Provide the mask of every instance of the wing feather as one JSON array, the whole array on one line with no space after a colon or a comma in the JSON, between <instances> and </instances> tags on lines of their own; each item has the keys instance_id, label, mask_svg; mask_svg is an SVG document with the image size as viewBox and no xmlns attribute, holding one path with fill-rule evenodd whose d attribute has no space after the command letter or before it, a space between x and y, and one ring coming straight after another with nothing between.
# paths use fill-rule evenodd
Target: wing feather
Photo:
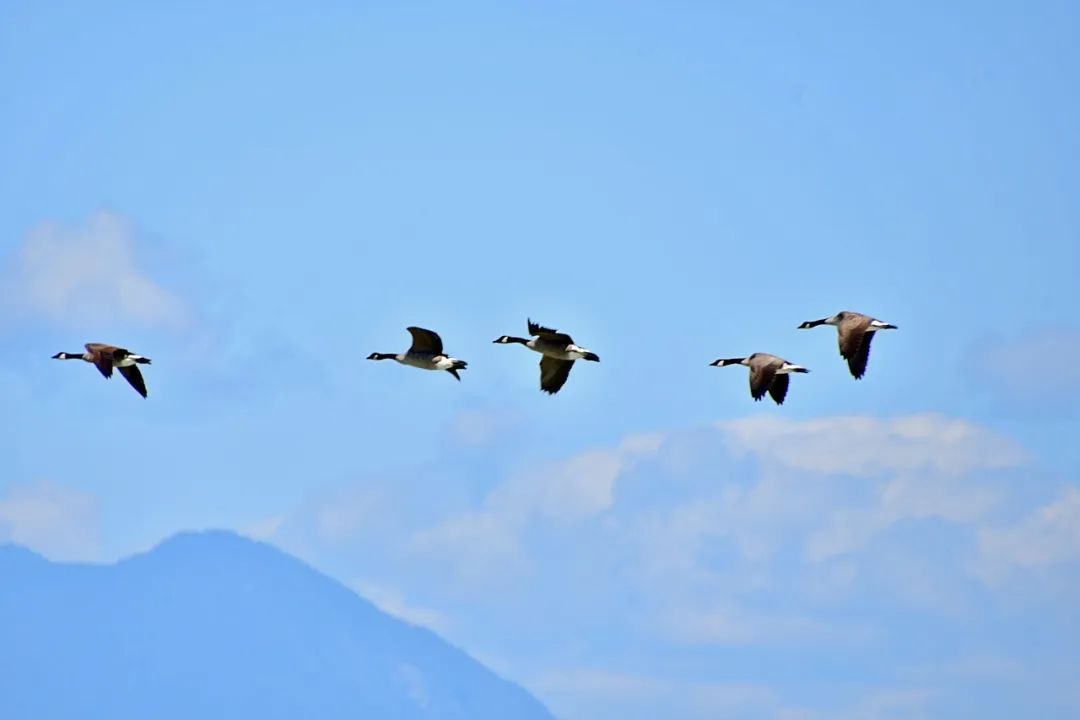
<instances>
[{"instance_id":1,"label":"wing feather","mask_svg":"<svg viewBox=\"0 0 1080 720\"><path fill-rule=\"evenodd\" d=\"M147 398L147 391L143 377L137 365L120 366L118 370L132 387L143 397Z\"/></svg>"},{"instance_id":2,"label":"wing feather","mask_svg":"<svg viewBox=\"0 0 1080 720\"><path fill-rule=\"evenodd\" d=\"M787 393L789 385L789 375L785 374L777 374L768 389L768 391L773 400L779 405L782 405Z\"/></svg>"},{"instance_id":3,"label":"wing feather","mask_svg":"<svg viewBox=\"0 0 1080 720\"><path fill-rule=\"evenodd\" d=\"M759 363L752 366L749 379L751 394L755 401L762 399L771 387L776 376L775 367L767 363Z\"/></svg>"},{"instance_id":4,"label":"wing feather","mask_svg":"<svg viewBox=\"0 0 1080 720\"><path fill-rule=\"evenodd\" d=\"M91 357L92 362L102 375L106 378L111 378L113 370L113 353L117 348L112 346L100 343L86 343L84 346Z\"/></svg>"},{"instance_id":5,"label":"wing feather","mask_svg":"<svg viewBox=\"0 0 1080 720\"><path fill-rule=\"evenodd\" d=\"M553 394L559 391L567 381L570 372L574 364L573 360L563 360L547 356L543 356L540 362L541 376L540 381L541 389L549 394Z\"/></svg>"},{"instance_id":6,"label":"wing feather","mask_svg":"<svg viewBox=\"0 0 1080 720\"><path fill-rule=\"evenodd\" d=\"M433 331L422 328L412 326L407 328L412 337L412 344L410 348L410 352L426 353L431 353L435 355L439 355L443 354L443 344L439 335Z\"/></svg>"},{"instance_id":7,"label":"wing feather","mask_svg":"<svg viewBox=\"0 0 1080 720\"><path fill-rule=\"evenodd\" d=\"M856 313L849 313L838 327L838 343L841 356L849 360L859 352L862 339L872 318Z\"/></svg>"},{"instance_id":8,"label":"wing feather","mask_svg":"<svg viewBox=\"0 0 1080 720\"><path fill-rule=\"evenodd\" d=\"M849 369L855 379L861 379L864 375L867 368L872 340L875 334L874 330L862 333L860 345L854 354L847 358Z\"/></svg>"},{"instance_id":9,"label":"wing feather","mask_svg":"<svg viewBox=\"0 0 1080 720\"><path fill-rule=\"evenodd\" d=\"M541 337L546 341L553 343L560 343L564 345L574 344L571 336L565 333L561 333L556 330L544 327L528 319L528 330L530 335Z\"/></svg>"}]
</instances>

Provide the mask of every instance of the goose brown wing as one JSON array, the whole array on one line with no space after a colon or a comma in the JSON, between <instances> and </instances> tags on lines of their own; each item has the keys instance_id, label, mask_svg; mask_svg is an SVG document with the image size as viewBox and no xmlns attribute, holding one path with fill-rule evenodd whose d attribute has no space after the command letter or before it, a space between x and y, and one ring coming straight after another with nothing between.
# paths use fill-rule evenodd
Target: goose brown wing
<instances>
[{"instance_id":1,"label":"goose brown wing","mask_svg":"<svg viewBox=\"0 0 1080 720\"><path fill-rule=\"evenodd\" d=\"M849 360L858 354L862 340L871 320L869 317L857 314L850 314L838 327L838 343L841 356Z\"/></svg>"},{"instance_id":2,"label":"goose brown wing","mask_svg":"<svg viewBox=\"0 0 1080 720\"><path fill-rule=\"evenodd\" d=\"M785 374L777 374L768 389L768 391L773 400L779 405L783 404L785 398L789 387L789 375Z\"/></svg>"},{"instance_id":3,"label":"goose brown wing","mask_svg":"<svg viewBox=\"0 0 1080 720\"><path fill-rule=\"evenodd\" d=\"M147 398L147 391L144 380L138 366L133 364L117 368L121 374L134 389L143 397Z\"/></svg>"},{"instance_id":4,"label":"goose brown wing","mask_svg":"<svg viewBox=\"0 0 1080 720\"><path fill-rule=\"evenodd\" d=\"M426 353L431 353L435 355L439 355L443 354L443 345L440 336L435 332L425 329L417 327L407 327L412 337L412 344L410 348L410 352Z\"/></svg>"},{"instance_id":5,"label":"goose brown wing","mask_svg":"<svg viewBox=\"0 0 1080 720\"><path fill-rule=\"evenodd\" d=\"M93 363L105 378L111 378L113 370L113 362L114 352L119 348L101 343L86 343L84 346L91 357Z\"/></svg>"},{"instance_id":6,"label":"goose brown wing","mask_svg":"<svg viewBox=\"0 0 1080 720\"><path fill-rule=\"evenodd\" d=\"M558 392L566 382L574 363L572 360L563 360L547 356L543 356L540 362L540 368L541 374L540 383L542 391L552 394Z\"/></svg>"}]
</instances>

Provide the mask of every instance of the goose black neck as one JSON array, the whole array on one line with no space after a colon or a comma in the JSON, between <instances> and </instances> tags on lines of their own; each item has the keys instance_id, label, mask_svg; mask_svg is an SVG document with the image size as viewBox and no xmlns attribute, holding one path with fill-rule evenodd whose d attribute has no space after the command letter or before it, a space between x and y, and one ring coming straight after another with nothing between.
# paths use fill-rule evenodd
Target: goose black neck
<instances>
[{"instance_id":1,"label":"goose black neck","mask_svg":"<svg viewBox=\"0 0 1080 720\"><path fill-rule=\"evenodd\" d=\"M801 327L804 329L814 328L815 327L826 324L826 319L820 319L818 320L805 322Z\"/></svg>"},{"instance_id":2,"label":"goose black neck","mask_svg":"<svg viewBox=\"0 0 1080 720\"><path fill-rule=\"evenodd\" d=\"M390 353L372 353L369 357L369 359L376 360L388 360L395 359L397 355Z\"/></svg>"},{"instance_id":3,"label":"goose black neck","mask_svg":"<svg viewBox=\"0 0 1080 720\"><path fill-rule=\"evenodd\" d=\"M507 336L506 342L510 343L514 343L527 344L530 340L522 338L511 336Z\"/></svg>"}]
</instances>

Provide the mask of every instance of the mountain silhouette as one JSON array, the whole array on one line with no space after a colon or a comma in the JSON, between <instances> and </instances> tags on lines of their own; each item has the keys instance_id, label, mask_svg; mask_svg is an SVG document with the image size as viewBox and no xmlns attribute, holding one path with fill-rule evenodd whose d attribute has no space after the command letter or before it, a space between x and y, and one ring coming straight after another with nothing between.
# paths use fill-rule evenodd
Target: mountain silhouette
<instances>
[{"instance_id":1,"label":"mountain silhouette","mask_svg":"<svg viewBox=\"0 0 1080 720\"><path fill-rule=\"evenodd\" d=\"M273 547L226 532L181 533L148 552L111 565L58 564L13 545L0 546L0 718L7 720L206 720L210 718L316 720L552 720L550 713L522 688L504 680L433 633L387 615L339 583Z\"/></svg>"}]
</instances>

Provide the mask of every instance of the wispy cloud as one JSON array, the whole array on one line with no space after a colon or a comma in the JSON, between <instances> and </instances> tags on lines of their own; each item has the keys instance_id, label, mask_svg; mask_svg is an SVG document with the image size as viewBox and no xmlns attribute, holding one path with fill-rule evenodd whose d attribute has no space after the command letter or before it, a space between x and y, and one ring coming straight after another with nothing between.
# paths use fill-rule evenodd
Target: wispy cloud
<instances>
[{"instance_id":1,"label":"wispy cloud","mask_svg":"<svg viewBox=\"0 0 1080 720\"><path fill-rule=\"evenodd\" d=\"M1001 500L1001 492L986 475L1020 467L1028 460L1023 449L1012 440L969 422L929 413L893 418L854 416L798 421L769 417L724 422L719 425L734 452L751 454L765 467L765 477L752 491L746 508L732 518L737 525L762 514L813 512L815 517L805 539L805 553L810 560L819 561L854 552L888 529L905 520L935 519L970 526L986 516ZM831 484L809 491L804 487L809 477L832 478ZM769 497L762 497L763 490L774 489Z\"/></svg>"},{"instance_id":2,"label":"wispy cloud","mask_svg":"<svg viewBox=\"0 0 1080 720\"><path fill-rule=\"evenodd\" d=\"M452 518L418 533L411 544L417 552L437 555L469 572L475 579L477 571L501 573L522 562L519 552L522 533L534 522L575 523L608 511L615 503L615 486L620 475L630 470L640 461L655 454L663 443L663 435L631 435L616 447L588 450L559 461L517 473L490 493L480 508Z\"/></svg>"},{"instance_id":3,"label":"wispy cloud","mask_svg":"<svg viewBox=\"0 0 1080 720\"><path fill-rule=\"evenodd\" d=\"M890 480L877 488L875 501L863 506L838 509L828 514L828 523L812 533L806 543L806 554L811 559L817 561L845 554L864 546L877 534L904 520L936 518L958 524L971 524L986 516L1001 500L1000 493L989 487L980 487L977 482L958 482L956 478L935 482L928 482L926 477L905 477Z\"/></svg>"},{"instance_id":4,"label":"wispy cloud","mask_svg":"<svg viewBox=\"0 0 1080 720\"><path fill-rule=\"evenodd\" d=\"M979 538L985 565L991 577L997 578L1013 569L1037 569L1070 562L1080 562L1080 488L1068 485L1054 501L1038 509L1014 525L1001 528L987 528L981 532Z\"/></svg>"},{"instance_id":5,"label":"wispy cloud","mask_svg":"<svg viewBox=\"0 0 1080 720\"><path fill-rule=\"evenodd\" d=\"M306 557L328 556L355 577L379 579L357 587L391 612L423 624L451 626L455 642L483 648L494 634L527 645L531 665L512 674L538 676L567 650L548 648L547 623L556 623L566 636L631 648L647 646L675 664L687 654L707 655L722 663L734 650L761 657L809 648L836 661L902 642L903 628L936 626L943 633L960 617L971 628L990 621L982 608L1009 589L983 582L975 565L981 552L997 551L1013 565L1037 567L1073 559L1076 496L1068 494L1016 525L999 525L1035 471L1024 449L1010 439L972 422L930 414L896 417L857 416L796 420L761 417L640 435L522 468L501 478L478 478L488 490L479 496L446 495L447 502L414 506L411 497L434 489L421 479L373 483L305 510ZM658 709L684 708L683 717L920 717L935 702L933 693L896 683L837 690L835 703L806 702L788 693L771 700L737 682L715 684L713 697L692 679L600 670L549 676L536 686L547 698L574 697L566 705L612 716L610 695L622 697L626 718L657 716ZM422 608L387 588L408 588L426 599ZM522 614L547 619L538 627L522 625ZM957 656L994 649L957 646Z\"/></svg>"},{"instance_id":6,"label":"wispy cloud","mask_svg":"<svg viewBox=\"0 0 1080 720\"><path fill-rule=\"evenodd\" d=\"M419 530L409 543L413 556L418 555L451 569L463 583L476 588L487 587L491 582L504 583L519 575L527 565L518 533L520 519L513 517L503 516L486 511L477 511L454 516L433 527Z\"/></svg>"},{"instance_id":7,"label":"wispy cloud","mask_svg":"<svg viewBox=\"0 0 1080 720\"><path fill-rule=\"evenodd\" d=\"M89 561L101 559L97 504L94 497L75 489L45 480L30 484L12 486L0 500L0 541L10 541L33 550L52 560L63 561Z\"/></svg>"},{"instance_id":8,"label":"wispy cloud","mask_svg":"<svg viewBox=\"0 0 1080 720\"><path fill-rule=\"evenodd\" d=\"M136 231L132 222L122 216L100 211L76 228L52 222L43 222L29 231L11 259L7 281L15 312L25 317L40 317L51 322L67 325L114 320L134 321L149 326L173 326L185 322L186 310L179 299L152 279L138 261Z\"/></svg>"},{"instance_id":9,"label":"wispy cloud","mask_svg":"<svg viewBox=\"0 0 1080 720\"><path fill-rule=\"evenodd\" d=\"M609 510L615 502L615 485L620 475L634 468L639 462L656 454L663 442L662 434L642 435L628 436L615 447L587 450L560 461L553 462L542 467L517 474L488 497L487 504L492 512L513 517L528 517L539 516L556 521L577 521Z\"/></svg>"},{"instance_id":10,"label":"wispy cloud","mask_svg":"<svg viewBox=\"0 0 1080 720\"><path fill-rule=\"evenodd\" d=\"M969 422L933 414L920 414L893 418L879 418L867 416L836 417L799 421L767 416L718 423L736 451L752 453L763 460L788 468L823 474L846 474L869 477L885 473L908 472L927 472L961 474L975 470L1014 467L1025 461L1024 453L1016 443Z\"/></svg>"}]
</instances>

